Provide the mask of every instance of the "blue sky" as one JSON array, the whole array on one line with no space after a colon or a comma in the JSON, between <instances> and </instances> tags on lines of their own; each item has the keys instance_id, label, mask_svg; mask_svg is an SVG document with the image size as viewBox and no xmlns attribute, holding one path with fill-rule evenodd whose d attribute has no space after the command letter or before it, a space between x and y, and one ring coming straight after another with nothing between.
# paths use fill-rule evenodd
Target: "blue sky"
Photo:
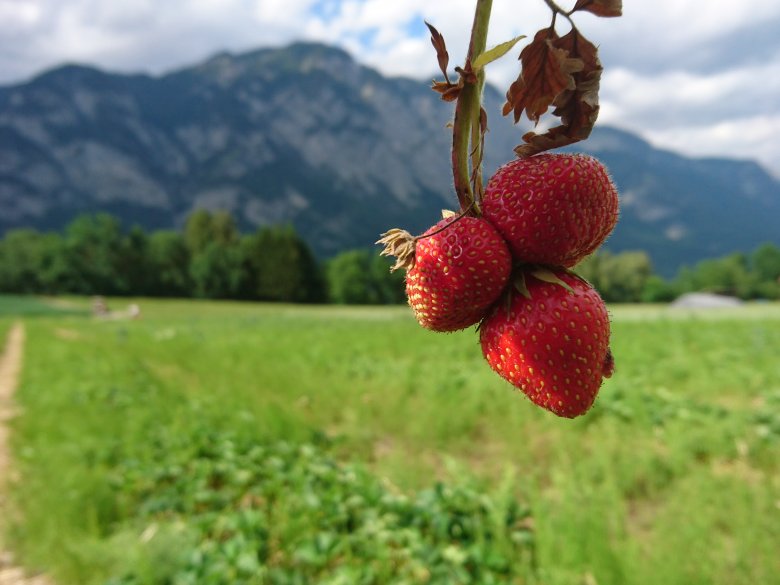
<instances>
[{"instance_id":1,"label":"blue sky","mask_svg":"<svg viewBox=\"0 0 780 585\"><path fill-rule=\"evenodd\" d=\"M437 65L422 22L425 18L437 26L447 40L453 66L463 59L473 14L474 0L160 0L0 0L0 83L15 83L63 62L80 62L118 71L159 73L195 63L221 50L242 51L264 46L280 46L299 39L318 40L345 47L359 60L388 74L429 79ZM600 19L588 14L579 15L578 27L600 47L605 73L602 85L602 124L610 123L636 132L655 144L693 155L719 155L760 160L771 173L780 176L780 4L776 0L624 0L624 17L617 19ZM520 34L531 35L550 20L543 0L494 0L490 41L492 45ZM516 59L508 57L488 69L489 80L504 89L516 74ZM575 0L561 1L561 6L570 7Z\"/></svg>"}]
</instances>

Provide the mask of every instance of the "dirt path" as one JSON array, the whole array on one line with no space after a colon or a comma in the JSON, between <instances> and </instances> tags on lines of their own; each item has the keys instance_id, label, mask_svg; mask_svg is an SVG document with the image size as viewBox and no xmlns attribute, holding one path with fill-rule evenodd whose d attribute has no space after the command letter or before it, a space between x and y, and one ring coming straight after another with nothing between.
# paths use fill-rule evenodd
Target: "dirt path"
<instances>
[{"instance_id":1,"label":"dirt path","mask_svg":"<svg viewBox=\"0 0 780 585\"><path fill-rule=\"evenodd\" d=\"M5 488L6 481L13 478L8 440L9 432L8 421L17 414L13 404L13 395L17 386L22 367L25 332L23 325L17 321L9 332L5 348L0 358L0 488ZM51 585L50 581L43 576L26 576L23 570L15 566L12 555L0 546L0 585ZM7 501L0 490L0 518L7 518L10 514Z\"/></svg>"}]
</instances>

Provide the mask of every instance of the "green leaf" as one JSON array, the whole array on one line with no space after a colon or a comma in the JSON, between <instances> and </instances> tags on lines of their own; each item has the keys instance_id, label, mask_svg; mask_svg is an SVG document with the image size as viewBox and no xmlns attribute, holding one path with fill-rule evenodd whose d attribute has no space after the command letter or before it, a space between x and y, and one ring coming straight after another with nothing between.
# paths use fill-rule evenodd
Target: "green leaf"
<instances>
[{"instance_id":1,"label":"green leaf","mask_svg":"<svg viewBox=\"0 0 780 585\"><path fill-rule=\"evenodd\" d=\"M574 292L573 288L567 283L558 277L555 273L548 269L542 268L534 271L530 273L536 278L541 281L561 286L569 292L573 294Z\"/></svg>"},{"instance_id":2,"label":"green leaf","mask_svg":"<svg viewBox=\"0 0 780 585\"><path fill-rule=\"evenodd\" d=\"M472 63L472 69L476 72L483 68L488 64L502 57L514 47L521 39L525 38L525 35L520 35L506 42L500 44L492 48L487 50L476 57Z\"/></svg>"},{"instance_id":3,"label":"green leaf","mask_svg":"<svg viewBox=\"0 0 780 585\"><path fill-rule=\"evenodd\" d=\"M513 283L516 290L524 297L530 300L531 296L530 292L527 286L525 275L524 273L519 273L515 278Z\"/></svg>"}]
</instances>

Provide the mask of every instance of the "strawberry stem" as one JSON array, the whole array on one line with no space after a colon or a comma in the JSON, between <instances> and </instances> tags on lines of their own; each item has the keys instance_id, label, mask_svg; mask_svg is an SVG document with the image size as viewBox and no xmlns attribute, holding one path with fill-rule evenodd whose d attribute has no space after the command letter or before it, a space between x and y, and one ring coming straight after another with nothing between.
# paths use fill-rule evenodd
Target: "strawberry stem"
<instances>
[{"instance_id":1,"label":"strawberry stem","mask_svg":"<svg viewBox=\"0 0 780 585\"><path fill-rule=\"evenodd\" d=\"M480 124L482 92L484 85L484 67L475 76L471 64L476 57L485 51L492 4L492 0L477 0L468 53L465 68L461 73L464 84L456 103L453 128L452 166L455 189L462 211L476 209L477 197L481 198L483 188L482 181L482 137Z\"/></svg>"}]
</instances>

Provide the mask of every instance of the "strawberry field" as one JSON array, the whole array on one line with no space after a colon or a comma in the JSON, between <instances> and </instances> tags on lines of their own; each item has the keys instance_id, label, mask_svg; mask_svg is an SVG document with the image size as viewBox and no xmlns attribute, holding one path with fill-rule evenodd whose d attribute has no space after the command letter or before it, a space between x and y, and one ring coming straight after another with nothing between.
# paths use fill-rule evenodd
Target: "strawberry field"
<instances>
[{"instance_id":1,"label":"strawberry field","mask_svg":"<svg viewBox=\"0 0 780 585\"><path fill-rule=\"evenodd\" d=\"M5 333L14 314L23 314L27 337L23 378L17 396L25 414L12 422L13 455L23 477L10 491L19 518L4 525L6 539L26 566L47 570L60 584L508 583L550 585L750 584L778 582L780 535L780 306L769 304L698 313L659 307L611 307L616 374L604 384L591 412L569 421L537 408L489 370L472 331L439 336L418 327L408 308L335 308L229 303L141 301L143 318L137 321L96 321L77 310L88 302L57 306L0 297L0 332Z\"/></svg>"}]
</instances>

